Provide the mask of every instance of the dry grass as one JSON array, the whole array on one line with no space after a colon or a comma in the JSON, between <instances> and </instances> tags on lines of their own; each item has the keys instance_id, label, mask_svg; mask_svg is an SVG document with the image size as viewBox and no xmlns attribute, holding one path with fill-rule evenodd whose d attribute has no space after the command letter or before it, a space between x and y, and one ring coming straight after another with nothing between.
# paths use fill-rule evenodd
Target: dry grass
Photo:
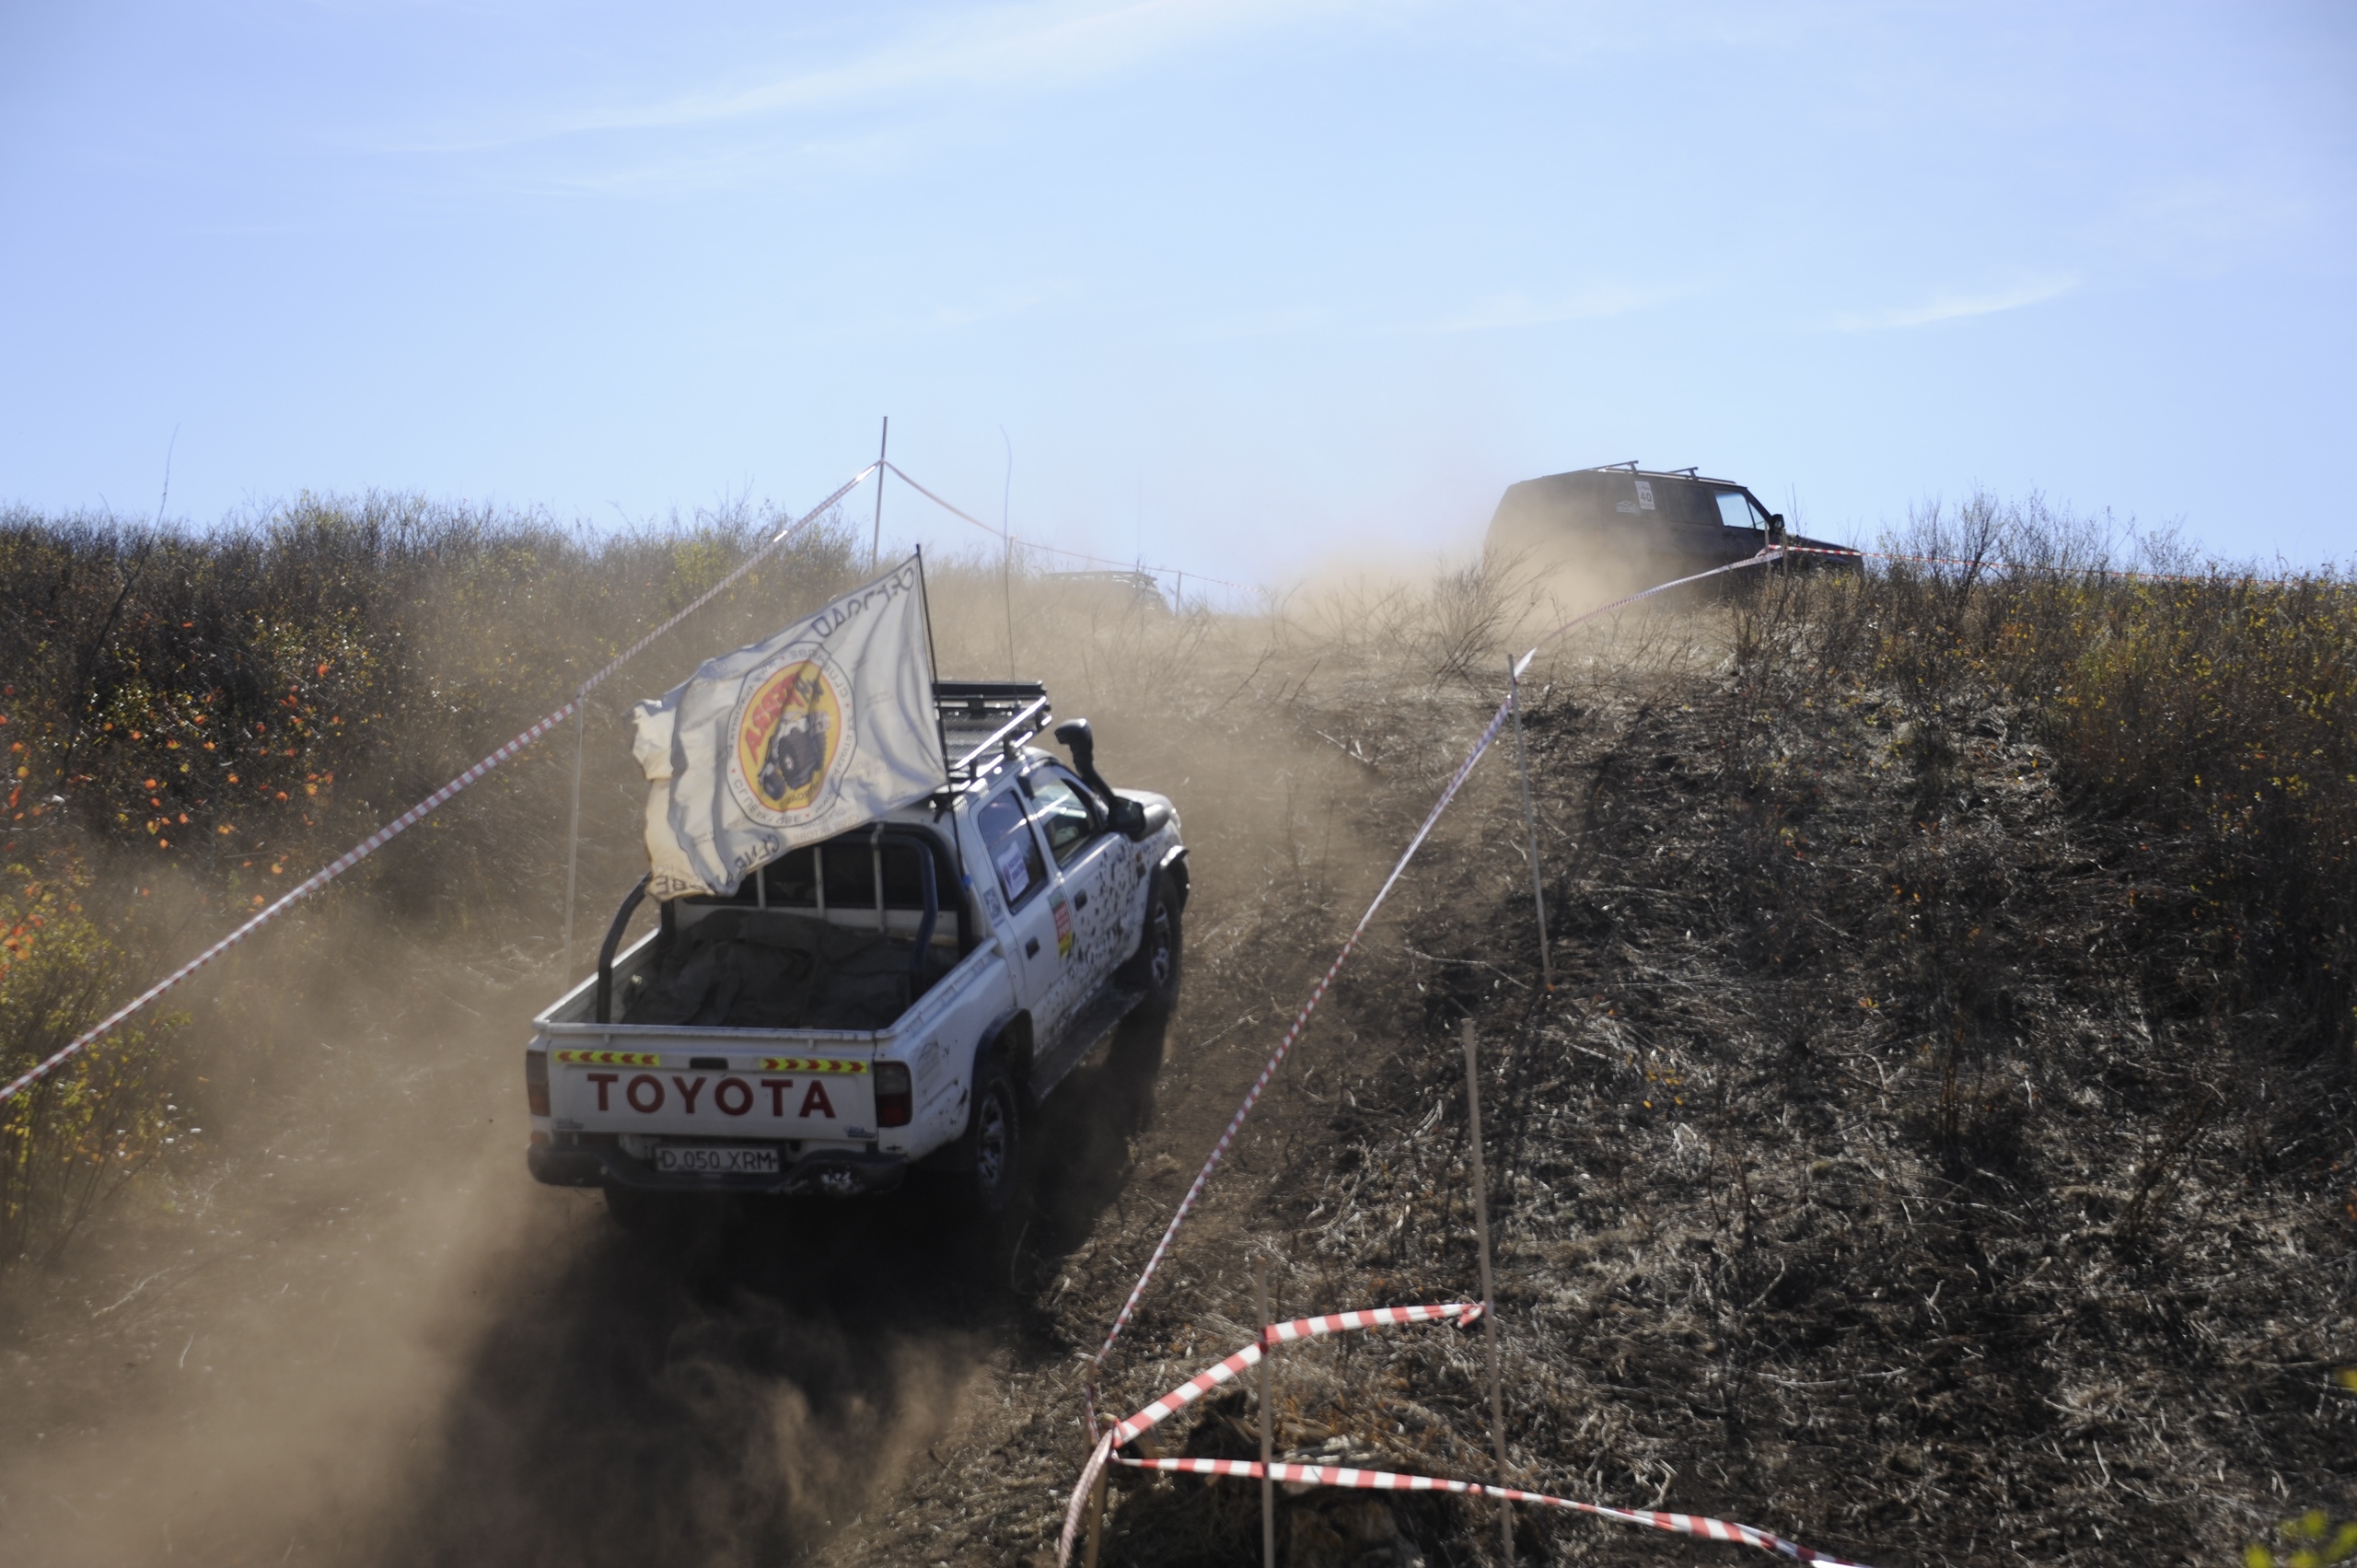
<instances>
[{"instance_id":1,"label":"dry grass","mask_svg":"<svg viewBox=\"0 0 2357 1568\"><path fill-rule=\"evenodd\" d=\"M2352 594L2331 576L2266 585L2223 571L2165 585L2107 575L2083 530L1980 502L1956 528L1928 517L1900 545L1910 553L2036 559L2052 571L1897 570L1855 582L1774 579L1724 610L1652 618L1642 659L1567 649L1531 725L1559 991L1540 994L1515 796L1498 776L1416 885L1421 905L1341 993L1350 1043L1307 1056L1295 1095L1323 1127L1269 1183L1271 1237L1295 1260L1295 1310L1465 1295L1473 1277L1456 1019L1474 1016L1490 1043L1488 1103L1515 1465L1523 1482L1588 1498L1739 1517L1839 1553L1884 1563L2218 1560L2309 1504L2347 1515L2357 1408L2330 1373L2357 1355L2357 1074L2348 1025ZM1489 1470L1481 1384L1470 1344L1444 1331L1384 1335L1283 1358L1283 1446L1470 1476ZM1122 1562L1248 1562L1258 1520L1248 1500L1203 1513L1191 1482L1135 1487L1119 1509ZM1146 1313L1125 1399L1167 1384L1222 1348L1200 1292ZM1540 1561L1656 1561L1662 1549L1634 1533L1556 1517L1526 1519L1522 1551ZM1488 1514L1438 1504L1402 1524L1437 1559L1482 1561ZM1242 1458L1252 1449L1244 1410L1214 1409L1166 1441ZM1234 1279L1210 1295L1236 1318Z\"/></svg>"}]
</instances>

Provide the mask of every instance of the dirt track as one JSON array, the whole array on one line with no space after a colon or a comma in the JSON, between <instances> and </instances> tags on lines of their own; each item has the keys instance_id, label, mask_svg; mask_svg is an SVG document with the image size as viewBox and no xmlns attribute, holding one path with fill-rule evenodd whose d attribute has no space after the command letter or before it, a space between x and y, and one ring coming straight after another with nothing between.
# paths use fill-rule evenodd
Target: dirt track
<instances>
[{"instance_id":1,"label":"dirt track","mask_svg":"<svg viewBox=\"0 0 2357 1568\"><path fill-rule=\"evenodd\" d=\"M893 1201L741 1211L713 1233L651 1249L616 1233L595 1195L540 1189L522 1177L517 1051L555 984L540 937L528 950L385 936L350 902L270 950L244 955L195 999L204 1149L103 1217L55 1272L29 1276L8 1301L0 1447L0 1537L28 1562L321 1561L778 1562L836 1542L859 1551L874 1500L933 1488L938 1443L962 1448L1007 1420L1010 1389L1042 1453L1058 1452L1076 1431L1057 1287L1068 1260L1144 1216L1168 1174L1138 1176L1132 1152L1164 1167L1198 1157L1256 1067L1267 1021L1298 995L1312 946L1270 943L1269 920L1318 921L1294 884L1265 877L1322 786L1357 771L1279 731L1258 778L1203 777L1190 753L1266 726L1249 691L1173 737L1099 719L1107 755L1174 789L1197 842L1189 993L1171 1036L1155 1129L1134 1152L1126 1139L1153 1092L1120 1066L1096 1063L1048 1105L1033 1131L1042 1202L1002 1237L967 1235L911 1194ZM261 1029L227 1030L215 998L273 993ZM1044 1511L1056 1483L1040 1469L1023 1508ZM1351 845L1329 827L1323 845L1344 863ZM1248 1147L1237 1173L1266 1165Z\"/></svg>"}]
</instances>

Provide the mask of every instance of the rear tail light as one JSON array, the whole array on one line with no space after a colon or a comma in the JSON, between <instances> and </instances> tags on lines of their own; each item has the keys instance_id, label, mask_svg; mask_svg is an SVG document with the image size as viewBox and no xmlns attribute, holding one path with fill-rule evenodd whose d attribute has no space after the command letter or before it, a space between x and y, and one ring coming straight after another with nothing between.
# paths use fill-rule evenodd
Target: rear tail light
<instances>
[{"instance_id":1,"label":"rear tail light","mask_svg":"<svg viewBox=\"0 0 2357 1568\"><path fill-rule=\"evenodd\" d=\"M877 1121L880 1127L900 1127L908 1125L912 1118L912 1098L909 1068L902 1063L888 1062L877 1063L875 1069L875 1095Z\"/></svg>"},{"instance_id":2,"label":"rear tail light","mask_svg":"<svg viewBox=\"0 0 2357 1568\"><path fill-rule=\"evenodd\" d=\"M546 1117L551 1115L547 1053L543 1051L527 1051L525 1071L528 1113L535 1117Z\"/></svg>"}]
</instances>

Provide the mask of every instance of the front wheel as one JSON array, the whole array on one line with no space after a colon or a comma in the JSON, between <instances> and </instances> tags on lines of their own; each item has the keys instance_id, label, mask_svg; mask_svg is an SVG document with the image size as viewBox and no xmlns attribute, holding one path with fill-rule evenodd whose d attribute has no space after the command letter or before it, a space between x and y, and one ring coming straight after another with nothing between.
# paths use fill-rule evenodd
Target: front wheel
<instances>
[{"instance_id":1,"label":"front wheel","mask_svg":"<svg viewBox=\"0 0 2357 1568\"><path fill-rule=\"evenodd\" d=\"M1181 977L1183 947L1180 914L1177 899L1167 878L1156 876L1150 894L1145 921L1138 950L1125 964L1120 977L1124 984L1145 993L1145 1007L1166 1016L1176 1007Z\"/></svg>"}]
</instances>

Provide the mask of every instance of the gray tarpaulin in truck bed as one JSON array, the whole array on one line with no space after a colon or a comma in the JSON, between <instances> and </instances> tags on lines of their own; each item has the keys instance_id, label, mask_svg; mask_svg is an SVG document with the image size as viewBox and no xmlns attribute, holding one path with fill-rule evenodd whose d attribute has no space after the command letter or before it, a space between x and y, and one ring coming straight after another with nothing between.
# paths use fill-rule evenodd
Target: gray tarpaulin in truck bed
<instances>
[{"instance_id":1,"label":"gray tarpaulin in truck bed","mask_svg":"<svg viewBox=\"0 0 2357 1568\"><path fill-rule=\"evenodd\" d=\"M808 915L773 910L720 908L682 928L658 948L654 967L624 988L621 1021L632 1025L872 1030L890 1026L923 989L911 984L910 939L834 924ZM946 955L929 960L925 985L946 972L952 962Z\"/></svg>"}]
</instances>

